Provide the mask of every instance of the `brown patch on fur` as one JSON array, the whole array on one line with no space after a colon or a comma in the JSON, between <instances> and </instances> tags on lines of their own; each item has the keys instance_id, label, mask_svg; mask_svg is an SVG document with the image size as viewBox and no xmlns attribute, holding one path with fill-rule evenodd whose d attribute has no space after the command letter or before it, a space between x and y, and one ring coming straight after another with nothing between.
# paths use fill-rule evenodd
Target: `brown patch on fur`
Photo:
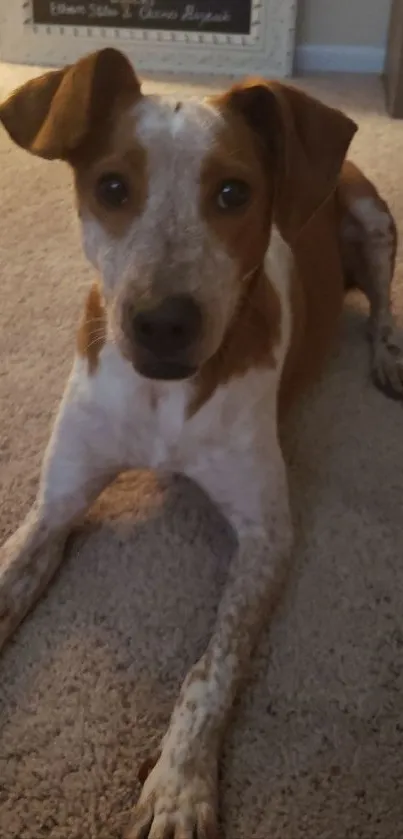
<instances>
[{"instance_id":1,"label":"brown patch on fur","mask_svg":"<svg viewBox=\"0 0 403 839\"><path fill-rule=\"evenodd\" d=\"M292 336L280 389L280 413L292 402L296 395L319 370L336 330L343 302L343 278L339 249L334 195L345 154L357 126L342 113L326 106L296 89L278 82L251 81L235 86L223 97L212 100L222 108L228 122L237 119L235 138L248 136L249 150L255 155L266 200L266 211L254 217L259 231L263 219L268 231L273 218L284 238L292 247L295 263L291 286ZM232 375L242 373L251 367L270 363L274 343L278 340L281 326L280 301L261 269L251 282L251 288L244 296L221 349L203 368L196 402L198 406L211 395L215 386L228 380ZM231 238L226 231L217 231L222 238L227 239L229 248L241 256L242 247L248 248L247 236L243 243L236 229ZM256 314L255 329L245 328L249 323L248 300ZM264 238L254 238L261 265L265 256L260 251ZM241 123L249 129L247 135L239 128Z\"/></svg>"},{"instance_id":2,"label":"brown patch on fur","mask_svg":"<svg viewBox=\"0 0 403 839\"><path fill-rule=\"evenodd\" d=\"M77 334L77 350L80 355L88 360L89 373L94 374L98 366L100 353L106 341L107 327L107 316L101 293L98 285L94 282L88 294L82 319Z\"/></svg>"},{"instance_id":3,"label":"brown patch on fur","mask_svg":"<svg viewBox=\"0 0 403 839\"><path fill-rule=\"evenodd\" d=\"M239 302L219 350L205 363L197 377L194 396L189 409L191 416L209 399L216 388L233 378L245 374L250 367L271 367L275 365L274 348L280 339L281 308L278 296L265 273L263 264L269 243L274 195L274 182L264 165L256 137L241 115L228 110L226 96L211 99L215 106L221 108L226 121L211 153L205 161L201 172L202 198L202 215L215 235L238 265ZM217 209L211 197L219 182L238 178L247 183L251 191L251 199L246 206L238 211L224 212Z\"/></svg>"},{"instance_id":4,"label":"brown patch on fur","mask_svg":"<svg viewBox=\"0 0 403 839\"><path fill-rule=\"evenodd\" d=\"M14 92L0 107L0 119L14 142L36 155L49 159L61 159L70 162L72 154L91 136L96 137L101 135L109 119L113 123L115 107L135 101L141 95L139 82L128 59L117 50L106 48L85 57L75 64L56 71L52 71L26 83Z\"/></svg>"},{"instance_id":5,"label":"brown patch on fur","mask_svg":"<svg viewBox=\"0 0 403 839\"><path fill-rule=\"evenodd\" d=\"M224 244L227 251L237 262L239 269L239 282L242 283L244 275L258 269L263 263L269 242L274 200L274 161L270 171L261 157L259 145L256 137L241 115L233 112L227 108L225 96L221 108L225 119L223 127L216 139L213 149L203 163L201 174L201 184L202 198L201 210L202 216L213 231L216 238ZM213 199L219 184L230 180L240 180L248 185L250 192L250 199L246 205L238 210L222 211ZM220 100L216 99L212 101L219 107Z\"/></svg>"},{"instance_id":6,"label":"brown patch on fur","mask_svg":"<svg viewBox=\"0 0 403 839\"><path fill-rule=\"evenodd\" d=\"M79 211L81 215L87 211L101 223L105 231L117 239L123 236L135 217L140 215L146 203L148 192L148 175L147 152L135 137L135 120L126 103L122 102L119 108L115 106L114 117L99 137L91 137L72 155L71 162L74 169L76 191ZM109 208L98 201L96 189L98 180L104 175L113 173L122 177L128 188L128 201L119 208Z\"/></svg>"},{"instance_id":7,"label":"brown patch on fur","mask_svg":"<svg viewBox=\"0 0 403 839\"><path fill-rule=\"evenodd\" d=\"M131 106L141 98L140 84L128 59L118 51L108 48L87 56L76 63L61 70L48 73L23 85L0 107L0 119L15 142L32 153L48 159L61 159L73 166L80 213L88 209L103 225L107 231L116 237L123 235L133 216L141 212L147 197L147 159L145 149L134 140L134 121L130 114ZM129 188L129 200L122 208L116 209L103 206L96 197L96 185L100 176L111 173L122 175Z\"/></svg>"},{"instance_id":8,"label":"brown patch on fur","mask_svg":"<svg viewBox=\"0 0 403 839\"><path fill-rule=\"evenodd\" d=\"M327 202L306 226L303 233L294 244L293 251L295 266L292 278L290 299L292 318L291 342L286 357L279 393L279 412L282 419L304 389L318 376L336 336L344 301L344 282L338 238L338 217L334 199L332 195Z\"/></svg>"},{"instance_id":9,"label":"brown patch on fur","mask_svg":"<svg viewBox=\"0 0 403 839\"><path fill-rule=\"evenodd\" d=\"M225 96L227 108L240 114L253 131L258 141L261 155L266 165L266 175L276 181L274 219L287 242L292 242L315 213L334 191L347 150L357 128L356 124L343 113L326 105L294 87L273 81L267 82L261 79L251 79L232 87Z\"/></svg>"},{"instance_id":10,"label":"brown patch on fur","mask_svg":"<svg viewBox=\"0 0 403 839\"><path fill-rule=\"evenodd\" d=\"M224 339L217 353L205 363L197 377L194 394L189 407L189 416L193 415L211 396L217 387L228 382L231 378L241 376L251 368L275 367L274 349L281 337L281 307L279 297L262 269L255 273L246 286L235 315L231 322Z\"/></svg>"}]
</instances>

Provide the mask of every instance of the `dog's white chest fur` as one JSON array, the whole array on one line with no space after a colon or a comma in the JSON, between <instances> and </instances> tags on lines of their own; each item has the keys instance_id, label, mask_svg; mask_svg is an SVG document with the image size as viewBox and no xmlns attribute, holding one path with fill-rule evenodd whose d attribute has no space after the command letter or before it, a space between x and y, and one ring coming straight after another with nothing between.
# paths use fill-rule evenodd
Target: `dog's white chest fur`
<instances>
[{"instance_id":1,"label":"dog's white chest fur","mask_svg":"<svg viewBox=\"0 0 403 839\"><path fill-rule=\"evenodd\" d=\"M112 462L124 468L148 468L173 471L186 469L187 465L195 463L203 451L218 452L231 442L241 450L250 435L250 413L269 386L267 371L251 371L245 376L217 389L209 401L193 416L189 418L188 409L192 394L191 382L166 383L150 382L140 377L129 362L124 361L113 345L107 345L102 352L100 368L94 376L87 376L82 359L77 362L73 376L72 389L80 389L79 409L88 421L88 413L92 414L94 442L99 447L106 446Z\"/></svg>"},{"instance_id":2,"label":"dog's white chest fur","mask_svg":"<svg viewBox=\"0 0 403 839\"><path fill-rule=\"evenodd\" d=\"M174 387L167 391L160 394L152 394L156 402L155 413L155 435L153 443L150 447L150 467L157 468L165 463L175 459L186 418L186 389L182 386L178 388Z\"/></svg>"},{"instance_id":3,"label":"dog's white chest fur","mask_svg":"<svg viewBox=\"0 0 403 839\"><path fill-rule=\"evenodd\" d=\"M138 394L139 398L135 410L137 421L140 425L140 445L146 466L155 469L174 468L176 463L179 467L181 445L187 417L186 415L189 389L186 383L171 384L141 382L138 388Z\"/></svg>"},{"instance_id":4,"label":"dog's white chest fur","mask_svg":"<svg viewBox=\"0 0 403 839\"><path fill-rule=\"evenodd\" d=\"M82 411L94 413L94 439L98 438L98 446L104 436L112 460L123 468L149 468L158 469L173 468L173 464L178 458L178 449L186 422L186 412L189 396L189 384L185 382L173 383L148 382L137 374L130 363L124 360L113 344L107 344L101 354L99 369L93 376L88 376L84 360L77 360L73 374L72 387L80 390L79 403Z\"/></svg>"}]
</instances>

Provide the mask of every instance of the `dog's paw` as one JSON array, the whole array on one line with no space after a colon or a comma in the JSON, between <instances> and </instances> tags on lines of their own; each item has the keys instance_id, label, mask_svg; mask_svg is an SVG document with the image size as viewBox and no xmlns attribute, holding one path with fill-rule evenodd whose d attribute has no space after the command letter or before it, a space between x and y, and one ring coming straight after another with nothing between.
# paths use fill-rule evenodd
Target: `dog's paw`
<instances>
[{"instance_id":1,"label":"dog's paw","mask_svg":"<svg viewBox=\"0 0 403 839\"><path fill-rule=\"evenodd\" d=\"M125 839L179 839L218 839L218 831L216 817L216 800L217 782L213 772L211 776L202 774L190 765L179 768L162 756L151 771L146 780L138 803L134 810L129 828L125 834Z\"/></svg>"},{"instance_id":2,"label":"dog's paw","mask_svg":"<svg viewBox=\"0 0 403 839\"><path fill-rule=\"evenodd\" d=\"M381 390L388 396L395 399L403 399L403 347L395 338L392 333L382 339L375 340L373 344L372 353L372 377L375 384Z\"/></svg>"}]
</instances>

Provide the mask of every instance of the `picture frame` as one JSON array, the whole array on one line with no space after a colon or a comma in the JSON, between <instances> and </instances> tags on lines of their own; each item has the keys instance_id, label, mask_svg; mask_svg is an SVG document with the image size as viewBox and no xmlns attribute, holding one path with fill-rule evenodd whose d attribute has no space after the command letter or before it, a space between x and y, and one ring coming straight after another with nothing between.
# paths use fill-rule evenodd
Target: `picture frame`
<instances>
[{"instance_id":1,"label":"picture frame","mask_svg":"<svg viewBox=\"0 0 403 839\"><path fill-rule=\"evenodd\" d=\"M403 119L403 5L401 0L393 0L391 8L387 43L384 79L387 109L391 117L398 119Z\"/></svg>"},{"instance_id":2,"label":"picture frame","mask_svg":"<svg viewBox=\"0 0 403 839\"><path fill-rule=\"evenodd\" d=\"M292 74L297 0L183 0L108 0L96 2L81 0L2 0L0 14L0 56L3 61L30 65L58 66L75 61L87 53L107 45L115 46L127 54L140 71L160 74L214 74L238 76L257 74L267 77L285 77Z\"/></svg>"}]
</instances>

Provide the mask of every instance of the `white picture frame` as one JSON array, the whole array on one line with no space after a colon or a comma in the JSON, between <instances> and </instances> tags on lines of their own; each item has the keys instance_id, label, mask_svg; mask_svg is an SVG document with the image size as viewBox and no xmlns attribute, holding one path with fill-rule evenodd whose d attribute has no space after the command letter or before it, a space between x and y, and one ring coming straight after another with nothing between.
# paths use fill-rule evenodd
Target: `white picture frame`
<instances>
[{"instance_id":1,"label":"white picture frame","mask_svg":"<svg viewBox=\"0 0 403 839\"><path fill-rule=\"evenodd\" d=\"M297 0L253 0L250 35L213 34L208 32L181 32L90 26L37 25L32 17L32 0L0 0L0 55L3 62L47 66L58 66L75 61L87 53L107 45L115 46L125 52L139 70L156 73L225 75L242 76L253 74L279 78L291 75L293 66L295 28ZM135 0L143 3L151 0Z\"/></svg>"}]
</instances>

